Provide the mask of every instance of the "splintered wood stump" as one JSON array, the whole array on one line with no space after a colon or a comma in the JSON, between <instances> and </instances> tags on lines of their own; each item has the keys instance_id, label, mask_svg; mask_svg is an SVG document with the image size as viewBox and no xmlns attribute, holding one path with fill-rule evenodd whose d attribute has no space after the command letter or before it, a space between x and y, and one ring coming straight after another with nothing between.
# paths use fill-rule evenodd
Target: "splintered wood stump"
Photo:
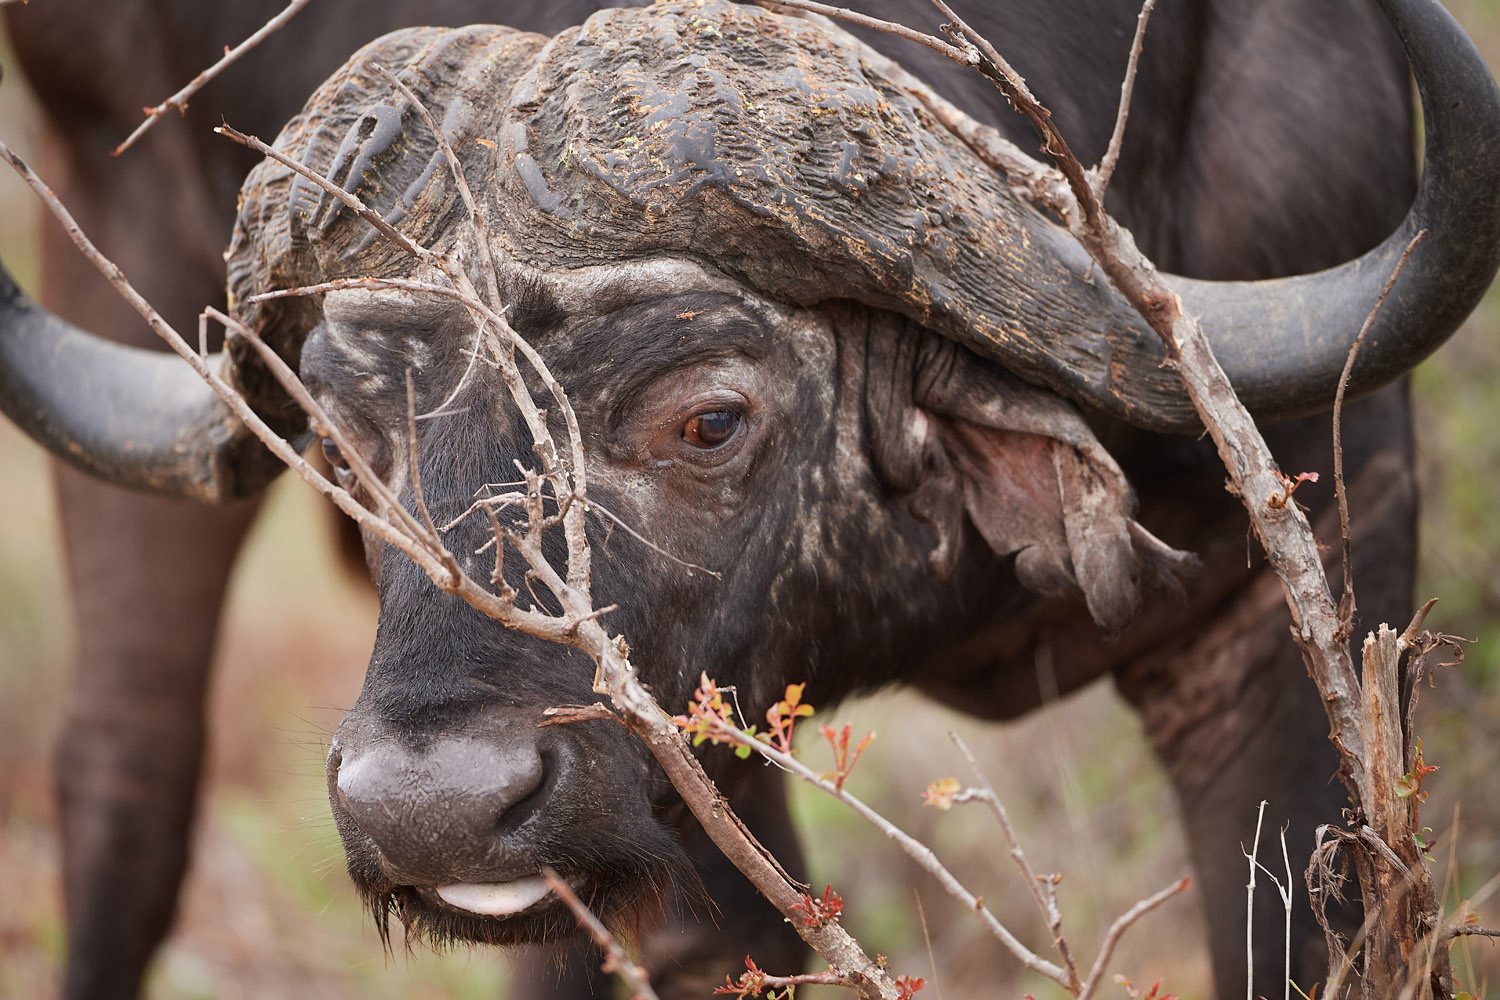
<instances>
[{"instance_id":1,"label":"splintered wood stump","mask_svg":"<svg viewBox=\"0 0 1500 1000\"><path fill-rule=\"evenodd\" d=\"M1414 797L1402 780L1413 772L1416 751L1408 739L1402 698L1403 656L1411 644L1407 637L1384 624L1363 641L1362 727L1366 750L1366 766L1359 794L1368 824L1358 832L1358 848L1354 853L1367 915L1363 996L1368 1000L1383 1000L1409 996L1417 1000L1451 996L1452 987L1446 945L1436 945L1434 915L1440 913L1431 876L1422 856L1414 823Z\"/></svg>"}]
</instances>

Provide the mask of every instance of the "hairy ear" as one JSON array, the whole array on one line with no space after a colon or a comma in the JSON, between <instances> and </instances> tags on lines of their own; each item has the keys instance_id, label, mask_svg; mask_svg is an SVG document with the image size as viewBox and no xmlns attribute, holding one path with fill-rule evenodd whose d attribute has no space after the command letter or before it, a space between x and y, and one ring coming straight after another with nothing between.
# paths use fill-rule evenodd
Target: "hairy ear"
<instances>
[{"instance_id":1,"label":"hairy ear","mask_svg":"<svg viewBox=\"0 0 1500 1000\"><path fill-rule=\"evenodd\" d=\"M867 410L878 466L891 485L908 493L911 513L930 524L938 538L929 563L934 573L944 576L955 566L966 516L997 555L1014 557L1018 582L1039 594L1081 596L1095 622L1111 633L1127 625L1139 604L1142 587L1154 579L1169 580L1196 567L1195 558L1166 546L1133 520L1135 497L1121 470L1070 403L1025 383L943 340L929 336L892 338L882 350L872 342L868 358L873 386L867 393Z\"/></svg>"}]
</instances>

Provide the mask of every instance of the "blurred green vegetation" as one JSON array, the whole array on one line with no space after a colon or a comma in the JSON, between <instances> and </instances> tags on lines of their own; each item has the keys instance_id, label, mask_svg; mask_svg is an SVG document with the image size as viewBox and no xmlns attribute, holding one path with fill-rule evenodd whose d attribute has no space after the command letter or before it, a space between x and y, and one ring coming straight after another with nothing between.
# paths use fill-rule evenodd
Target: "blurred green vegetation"
<instances>
[{"instance_id":1,"label":"blurred green vegetation","mask_svg":"<svg viewBox=\"0 0 1500 1000\"><path fill-rule=\"evenodd\" d=\"M150 995L161 1000L275 997L495 997L503 993L504 959L490 952L385 954L348 884L326 804L322 767L327 737L358 690L374 622L368 590L332 564L327 515L297 483L279 482L236 575L213 695L213 743L192 870L173 937L151 973ZM1091 956L1110 920L1130 904L1188 871L1172 798L1131 714L1104 684L1018 724L989 727L910 698L881 696L835 715L878 734L849 787L927 842L1030 944L1044 950L1046 936L987 816L976 810L921 810L919 794L929 781L962 771L943 733L956 728L986 762L1038 871L1062 871L1064 917L1077 952ZM1433 827L1448 906L1472 896L1487 925L1500 924L1500 520L1500 295L1493 293L1462 334L1417 372L1415 381L1423 499L1420 596L1442 598L1429 627L1473 637L1462 666L1441 672L1422 699L1417 727L1437 771L1423 815ZM0 998L52 996L63 951L57 849L47 767L67 683L70 621L46 460L7 424L0 426L0 850ZM846 895L846 923L900 972L928 976L933 997L1054 995L1014 968L960 910L874 830L826 797L800 785L792 792L815 881L832 883ZM1209 977L1199 915L1208 902L1191 895L1170 903L1127 937L1112 966L1139 984L1160 979L1185 997L1205 996ZM0 175L0 256L27 287L35 287L34 206L12 178ZM1500 948L1472 940L1458 950L1454 964L1467 988L1500 996ZM29 153L37 147L34 122L15 73L0 88L0 136ZM1487 51L1500 55L1500 0L1464 0L1451 6ZM814 764L825 759L821 744L809 739L803 754Z\"/></svg>"}]
</instances>

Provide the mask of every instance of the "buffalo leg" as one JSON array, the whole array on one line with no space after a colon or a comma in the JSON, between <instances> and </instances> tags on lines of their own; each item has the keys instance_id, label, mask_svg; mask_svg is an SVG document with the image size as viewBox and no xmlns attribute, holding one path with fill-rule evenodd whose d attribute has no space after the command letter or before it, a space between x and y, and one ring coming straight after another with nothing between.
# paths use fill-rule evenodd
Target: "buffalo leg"
<instances>
[{"instance_id":1,"label":"buffalo leg","mask_svg":"<svg viewBox=\"0 0 1500 1000\"><path fill-rule=\"evenodd\" d=\"M1292 979L1306 991L1327 975L1325 940L1308 905L1304 874L1318 824L1340 822L1349 797L1336 773L1339 762L1327 738L1330 723L1290 634L1279 582L1266 570L1229 601L1206 627L1172 647L1127 666L1116 674L1120 688L1142 713L1144 725L1174 785L1188 833L1194 868L1206 907L1217 993L1221 1000L1246 994L1244 903L1249 866L1243 854L1254 838L1257 803L1268 800L1259 860L1284 879L1278 836L1284 822L1293 873ZM1404 386L1394 386L1356 405L1350 413L1349 465L1356 594L1359 608L1354 640L1382 621L1403 625L1410 614L1413 579L1416 502L1404 398ZM1257 994L1275 995L1282 983L1284 912L1275 888L1263 873L1256 879L1254 984ZM1340 579L1337 515L1326 509L1317 522L1332 580ZM1271 441L1284 468L1326 468L1328 460L1278 447ZM1359 927L1356 907L1329 905L1330 920L1346 939ZM1344 890L1357 899L1357 885Z\"/></svg>"},{"instance_id":2,"label":"buffalo leg","mask_svg":"<svg viewBox=\"0 0 1500 1000\"><path fill-rule=\"evenodd\" d=\"M185 867L204 741L204 700L217 619L230 565L255 506L213 509L126 493L64 469L58 480L80 632L75 686L56 757L56 781L62 824L68 951L64 996L71 1000L135 996L149 958L168 930Z\"/></svg>"},{"instance_id":3,"label":"buffalo leg","mask_svg":"<svg viewBox=\"0 0 1500 1000\"><path fill-rule=\"evenodd\" d=\"M75 604L78 637L76 677L55 760L61 823L68 949L64 996L70 999L135 996L152 951L167 931L184 869L204 740L204 700L217 622L229 570L256 504L211 509L107 486L63 467L57 477L63 531ZM204 167L182 129L158 128L130 155L110 160L107 150L119 139L115 122L93 116L88 106L61 105L48 111L66 116L66 126L43 134L44 171L81 225L179 331L191 331L203 306L222 301L224 282L221 248L233 199L217 210ZM160 346L156 337L53 224L42 228L42 302L82 329L136 346Z\"/></svg>"},{"instance_id":4,"label":"buffalo leg","mask_svg":"<svg viewBox=\"0 0 1500 1000\"><path fill-rule=\"evenodd\" d=\"M1277 835L1284 822L1297 897L1293 926L1293 979L1306 990L1326 971L1320 934L1305 903L1302 876L1316 824L1337 821L1345 792L1334 776L1337 764L1326 738L1327 722L1295 647L1250 621L1252 610L1279 622L1279 590L1262 579L1232 617L1246 628L1231 635L1231 623L1215 623L1212 636L1150 666L1151 681L1142 684L1142 668L1131 668L1121 686L1136 703L1175 788L1187 830L1194 873L1204 901L1217 995L1222 999L1245 995L1244 893L1249 871L1240 847L1249 850L1254 834L1258 801L1268 802L1259 858L1284 880ZM1270 995L1280 986L1282 971L1283 910L1274 885L1261 873L1255 903L1255 988ZM1182 706L1193 704L1189 691L1216 705L1200 719L1185 718Z\"/></svg>"}]
</instances>

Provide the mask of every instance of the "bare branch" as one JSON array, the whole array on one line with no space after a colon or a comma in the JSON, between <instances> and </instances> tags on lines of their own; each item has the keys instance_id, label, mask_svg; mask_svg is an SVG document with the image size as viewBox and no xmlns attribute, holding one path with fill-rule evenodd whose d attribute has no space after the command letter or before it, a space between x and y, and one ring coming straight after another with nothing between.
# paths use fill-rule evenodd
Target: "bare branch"
<instances>
[{"instance_id":1,"label":"bare branch","mask_svg":"<svg viewBox=\"0 0 1500 1000\"><path fill-rule=\"evenodd\" d=\"M1102 979L1108 961L1123 934L1138 920L1173 897L1185 891L1191 884L1190 877L1184 877L1171 885L1138 902L1112 923L1101 945L1099 954L1078 1000L1088 1000Z\"/></svg>"},{"instance_id":2,"label":"bare branch","mask_svg":"<svg viewBox=\"0 0 1500 1000\"><path fill-rule=\"evenodd\" d=\"M1053 122L1050 113L1031 93L1024 80L983 35L977 32L958 16L944 0L928 0L949 20L943 30L951 37L963 42L980 55L976 62L958 61L973 65L997 86L1018 112L1027 119L1042 140L1042 147L1051 157L1068 182L1085 223L1091 228L1098 229L1107 221L1100 204L1082 166Z\"/></svg>"},{"instance_id":3,"label":"bare branch","mask_svg":"<svg viewBox=\"0 0 1500 1000\"><path fill-rule=\"evenodd\" d=\"M677 557L643 535L596 500L590 499L587 504L591 510L599 512L633 538L657 553L691 572L701 572L716 579L722 579L722 573Z\"/></svg>"},{"instance_id":4,"label":"bare branch","mask_svg":"<svg viewBox=\"0 0 1500 1000\"><path fill-rule=\"evenodd\" d=\"M1062 959L1068 981L1067 988L1077 996L1082 991L1082 985L1070 946L1063 932L1061 912L1056 893L1057 876L1039 876L1032 867L1022 848L1007 811L971 750L955 731L950 730L948 735L965 759L979 784L978 792L994 814L1009 846L1009 851L1045 920L1053 939L1053 944Z\"/></svg>"},{"instance_id":5,"label":"bare branch","mask_svg":"<svg viewBox=\"0 0 1500 1000\"><path fill-rule=\"evenodd\" d=\"M1012 934L984 904L983 900L968 890L937 857L930 848L904 831L864 802L826 779L794 758L762 742L734 727L718 721L713 723L715 731L736 744L749 747L782 769L823 790L848 806L892 841L938 882L946 892L976 914L986 927L1018 961L1033 971L1071 989L1068 971L1034 953Z\"/></svg>"},{"instance_id":6,"label":"bare branch","mask_svg":"<svg viewBox=\"0 0 1500 1000\"><path fill-rule=\"evenodd\" d=\"M1256 884L1256 874L1259 866L1257 859L1259 842L1263 823L1264 811L1267 804L1265 799L1259 803L1255 832L1250 853L1242 851L1249 863L1249 879L1247 885L1246 920L1246 961L1247 973L1246 996L1247 1000L1254 1000L1254 958L1253 935L1254 899Z\"/></svg>"},{"instance_id":7,"label":"bare branch","mask_svg":"<svg viewBox=\"0 0 1500 1000\"><path fill-rule=\"evenodd\" d=\"M1340 627L1346 640L1351 631L1356 607L1353 577L1351 531L1344 469L1342 436L1342 411L1347 388L1358 353L1412 252L1428 233L1425 229L1416 233L1406 246L1351 345L1337 386L1332 414L1334 490L1339 512L1342 541L1343 594L1339 606Z\"/></svg>"},{"instance_id":8,"label":"bare branch","mask_svg":"<svg viewBox=\"0 0 1500 1000\"><path fill-rule=\"evenodd\" d=\"M172 109L185 112L188 100L199 90L271 34L283 26L311 0L292 0L286 8L232 50L226 47L224 55L216 62L193 78L189 83L157 106L146 109L146 117L127 138L114 149L111 155L118 156L131 147L154 123L160 116Z\"/></svg>"},{"instance_id":9,"label":"bare branch","mask_svg":"<svg viewBox=\"0 0 1500 1000\"><path fill-rule=\"evenodd\" d=\"M1137 17L1137 23L1129 55L1125 77L1122 83L1120 102L1114 127L1104 155L1095 171L1095 188L1098 199L1102 202L1108 185L1117 166L1128 117L1139 59L1142 53L1145 31L1156 0L1145 0Z\"/></svg>"},{"instance_id":10,"label":"bare branch","mask_svg":"<svg viewBox=\"0 0 1500 1000\"><path fill-rule=\"evenodd\" d=\"M311 181L344 204L387 239L418 260L436 267L443 267L445 262L441 255L419 245L389 224L377 213L370 209L355 195L308 167L294 160L252 135L243 133L227 124L214 128L215 132L272 159Z\"/></svg>"},{"instance_id":11,"label":"bare branch","mask_svg":"<svg viewBox=\"0 0 1500 1000\"><path fill-rule=\"evenodd\" d=\"M658 1000L657 995L650 985L645 969L635 964L618 941L578 897L562 878L550 867L542 866L540 873L550 890L560 898L574 914L580 925L592 938L605 955L602 971L617 975L623 980L633 1000Z\"/></svg>"},{"instance_id":12,"label":"bare branch","mask_svg":"<svg viewBox=\"0 0 1500 1000\"><path fill-rule=\"evenodd\" d=\"M415 393L411 368L405 369L406 408L408 439L408 472L411 480L415 502L429 536L433 538L440 537L425 501L421 479L415 411ZM441 546L440 556L455 582L461 571L446 546Z\"/></svg>"},{"instance_id":13,"label":"bare branch","mask_svg":"<svg viewBox=\"0 0 1500 1000\"><path fill-rule=\"evenodd\" d=\"M771 9L792 9L820 15L896 36L934 50L963 65L970 66L976 65L971 53L966 50L927 33L921 32L900 23L887 21L846 8L833 6L809 0L757 0L761 5Z\"/></svg>"}]
</instances>

